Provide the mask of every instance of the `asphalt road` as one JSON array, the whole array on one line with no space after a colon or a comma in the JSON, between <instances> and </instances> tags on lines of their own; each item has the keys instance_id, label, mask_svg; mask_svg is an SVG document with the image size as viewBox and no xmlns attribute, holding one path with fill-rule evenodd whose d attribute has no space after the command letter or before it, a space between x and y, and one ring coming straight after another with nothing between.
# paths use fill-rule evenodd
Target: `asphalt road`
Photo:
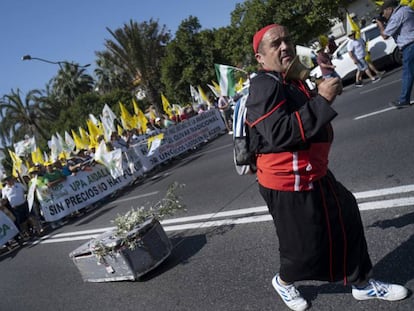
<instances>
[{"instance_id":1,"label":"asphalt road","mask_svg":"<svg viewBox=\"0 0 414 311\"><path fill-rule=\"evenodd\" d=\"M233 168L231 135L223 135L188 155L176 160L142 182L125 190L120 196L52 231L41 240L0 256L0 311L87 310L91 311L129 310L152 311L287 310L271 286L271 280L279 265L278 246L275 230L258 191L254 176L237 176ZM376 278L398 282L414 290L414 167L412 163L414 151L414 107L398 110L390 108L387 103L399 95L401 71L397 69L386 74L380 82L359 88L348 86L333 105L339 114L334 121L335 141L332 147L330 166L337 178L355 194L359 202ZM163 196L168 185L175 181L187 185L179 192L187 209L164 222L164 227L174 246L173 252L163 264L137 281L94 283L83 282L80 274L68 254L96 234L103 232L112 225L111 220L133 207L150 204ZM377 300L358 302L351 297L349 287L318 282L298 282L298 288L311 303L314 310L414 310L414 300L411 294L405 301L391 303Z\"/></svg>"}]
</instances>

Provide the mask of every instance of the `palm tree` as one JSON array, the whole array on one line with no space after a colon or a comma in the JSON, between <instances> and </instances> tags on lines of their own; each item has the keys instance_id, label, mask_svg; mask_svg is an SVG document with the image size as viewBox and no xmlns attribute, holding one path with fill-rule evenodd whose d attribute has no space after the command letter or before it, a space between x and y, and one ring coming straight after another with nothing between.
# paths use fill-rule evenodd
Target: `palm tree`
<instances>
[{"instance_id":1,"label":"palm tree","mask_svg":"<svg viewBox=\"0 0 414 311\"><path fill-rule=\"evenodd\" d=\"M93 90L94 81L91 75L85 73L86 69L74 63L62 62L60 65L61 67L56 77L53 79L52 84L53 92L56 96L56 98L63 107L67 107L70 106L78 95L83 94L89 92Z\"/></svg>"},{"instance_id":2,"label":"palm tree","mask_svg":"<svg viewBox=\"0 0 414 311\"><path fill-rule=\"evenodd\" d=\"M130 85L130 79L123 69L120 68L110 61L110 54L107 50L103 52L96 52L96 56L99 58L96 61L97 67L94 72L96 77L96 81L95 85L97 93L103 94L108 93L116 89L128 89Z\"/></svg>"},{"instance_id":3,"label":"palm tree","mask_svg":"<svg viewBox=\"0 0 414 311\"><path fill-rule=\"evenodd\" d=\"M35 98L39 108L42 112L44 114L44 118L51 121L58 120L61 111L60 106L60 102L58 96L54 90L52 86L54 82L54 78L52 78L46 85L44 90L41 91L41 96Z\"/></svg>"},{"instance_id":4,"label":"palm tree","mask_svg":"<svg viewBox=\"0 0 414 311\"><path fill-rule=\"evenodd\" d=\"M151 19L149 22L138 23L131 20L128 24L124 24L123 28L112 31L108 28L107 29L115 40L105 40L105 46L108 50L97 55L104 58L116 68L119 72L119 76L127 76L129 81L125 81L129 85L124 85L133 92L136 91L137 84L144 91L149 102L157 107L162 112L160 94L162 91L162 86L160 78L161 74L161 60L165 52L165 47L170 39L170 34L165 25L160 28L158 22Z\"/></svg>"},{"instance_id":5,"label":"palm tree","mask_svg":"<svg viewBox=\"0 0 414 311\"><path fill-rule=\"evenodd\" d=\"M48 136L40 124L41 119L46 117L41 108L39 103L39 99L41 95L41 91L37 90L32 90L27 93L25 98L23 100L19 89L15 90L12 89L10 94L4 95L0 102L0 114L1 118L0 135L2 141L7 144L13 141L17 141L23 138L25 134L27 134L39 138L48 139Z\"/></svg>"}]
</instances>

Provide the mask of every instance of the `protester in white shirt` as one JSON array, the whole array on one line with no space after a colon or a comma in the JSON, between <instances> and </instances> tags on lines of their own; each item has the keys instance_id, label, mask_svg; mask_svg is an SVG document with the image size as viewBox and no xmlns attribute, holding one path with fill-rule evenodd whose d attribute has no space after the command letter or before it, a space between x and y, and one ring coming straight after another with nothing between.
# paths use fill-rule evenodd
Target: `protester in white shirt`
<instances>
[{"instance_id":1,"label":"protester in white shirt","mask_svg":"<svg viewBox=\"0 0 414 311\"><path fill-rule=\"evenodd\" d=\"M13 177L10 176L5 178L5 185L2 190L2 198L8 200L11 207L12 211L16 218L16 224L22 235L28 235L28 225L29 209L28 204L26 198L26 188L22 183L16 182Z\"/></svg>"},{"instance_id":2,"label":"protester in white shirt","mask_svg":"<svg viewBox=\"0 0 414 311\"><path fill-rule=\"evenodd\" d=\"M355 87L363 87L362 79L362 75L364 72L371 79L372 83L378 82L381 78L378 76L374 77L365 59L366 53L367 53L366 48L366 44L364 40L360 38L356 40L356 32L352 31L348 36L350 40L347 45L347 49L350 56L357 68Z\"/></svg>"}]
</instances>

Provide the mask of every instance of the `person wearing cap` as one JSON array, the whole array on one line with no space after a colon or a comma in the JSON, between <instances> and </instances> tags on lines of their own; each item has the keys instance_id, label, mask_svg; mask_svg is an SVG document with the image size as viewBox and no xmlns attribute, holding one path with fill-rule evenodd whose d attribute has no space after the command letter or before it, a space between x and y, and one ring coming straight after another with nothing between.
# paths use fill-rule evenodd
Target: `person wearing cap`
<instances>
[{"instance_id":1,"label":"person wearing cap","mask_svg":"<svg viewBox=\"0 0 414 311\"><path fill-rule=\"evenodd\" d=\"M400 6L398 1L392 0L387 0L383 2L382 11L382 18L378 18L376 21L382 36L385 40L392 36L401 51L402 51L403 60L402 73L402 84L399 99L395 101L390 102L390 105L397 108L401 108L408 107L412 104L410 99L414 81L414 10L409 6ZM386 26L384 26L384 18L387 22Z\"/></svg>"},{"instance_id":2,"label":"person wearing cap","mask_svg":"<svg viewBox=\"0 0 414 311\"><path fill-rule=\"evenodd\" d=\"M335 67L332 63L330 55L326 53L322 45L318 42L316 42L315 46L315 50L317 53L317 62L320 67L323 78L332 78L336 77L340 78L339 74L335 71Z\"/></svg>"},{"instance_id":3,"label":"person wearing cap","mask_svg":"<svg viewBox=\"0 0 414 311\"><path fill-rule=\"evenodd\" d=\"M407 295L407 289L399 285L389 284L371 280L372 264L369 256L358 206L352 193L337 181L328 167L328 156L333 137L331 122L337 114L332 105L336 97L342 90L341 80L337 78L328 78L321 81L313 93L303 81L291 79L288 72L295 57L295 47L287 28L273 23L261 29L253 36L253 48L255 57L261 68L255 77L251 79L247 101L246 123L248 127L251 151L256 154L257 178L259 190L267 205L274 222L279 243L280 270L272 279L272 285L287 306L293 310L305 310L310 306L296 288L293 282L304 280L314 280L334 282L341 281L346 285L352 285L352 296L359 300L374 298L389 300L404 299Z\"/></svg>"},{"instance_id":4,"label":"person wearing cap","mask_svg":"<svg viewBox=\"0 0 414 311\"><path fill-rule=\"evenodd\" d=\"M163 128L164 130L164 117L162 116L160 117L156 117L154 125L155 129L156 127L160 132Z\"/></svg>"},{"instance_id":5,"label":"person wearing cap","mask_svg":"<svg viewBox=\"0 0 414 311\"><path fill-rule=\"evenodd\" d=\"M349 40L347 46L348 53L352 60L357 67L355 86L358 87L363 87L362 76L364 72L371 80L373 84L377 82L382 78L378 76L374 77L365 59L367 53L366 49L366 45L365 41L361 38L356 38L356 31L352 31L348 34Z\"/></svg>"}]
</instances>

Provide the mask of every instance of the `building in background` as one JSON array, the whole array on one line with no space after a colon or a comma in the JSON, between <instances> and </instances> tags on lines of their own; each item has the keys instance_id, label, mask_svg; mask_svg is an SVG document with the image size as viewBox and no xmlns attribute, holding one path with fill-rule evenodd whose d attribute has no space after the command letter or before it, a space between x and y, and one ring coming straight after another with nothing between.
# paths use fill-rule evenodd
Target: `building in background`
<instances>
[{"instance_id":1,"label":"building in background","mask_svg":"<svg viewBox=\"0 0 414 311\"><path fill-rule=\"evenodd\" d=\"M329 36L334 36L335 40L338 45L345 40L348 32L350 32L351 28L350 24L346 17L347 12L351 17L361 28L368 24L372 23L373 18L379 15L379 8L374 1L370 0L357 0L355 1L350 1L349 5L343 11L343 16L342 20L338 19L334 19L334 25L328 35Z\"/></svg>"}]
</instances>

